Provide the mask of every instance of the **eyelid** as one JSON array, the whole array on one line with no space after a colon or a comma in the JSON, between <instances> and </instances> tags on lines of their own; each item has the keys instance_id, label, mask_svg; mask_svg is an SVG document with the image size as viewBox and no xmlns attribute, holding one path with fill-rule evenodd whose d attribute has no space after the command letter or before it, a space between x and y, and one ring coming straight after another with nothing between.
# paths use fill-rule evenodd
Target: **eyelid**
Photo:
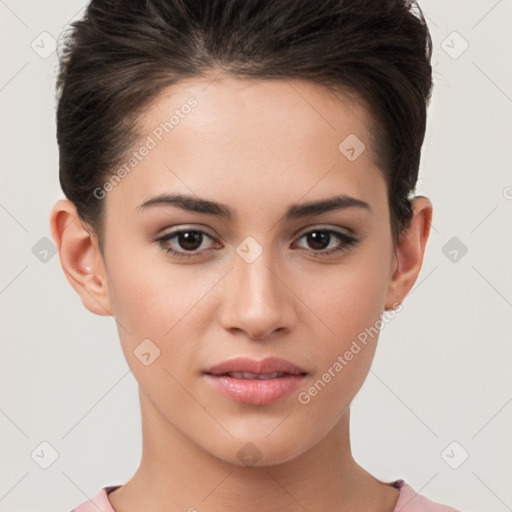
<instances>
[{"instance_id":1,"label":"eyelid","mask_svg":"<svg viewBox=\"0 0 512 512\"><path fill-rule=\"evenodd\" d=\"M182 232L191 231L197 231L205 234L211 238L216 240L217 236L210 232L210 231L206 226L202 225L180 225L172 228L168 231L164 230L155 236L153 239L155 241L162 238L167 237L178 234Z\"/></svg>"},{"instance_id":2,"label":"eyelid","mask_svg":"<svg viewBox=\"0 0 512 512\"><path fill-rule=\"evenodd\" d=\"M320 230L331 231L335 232L340 233L348 237L355 238L356 232L348 227L336 226L329 224L313 224L303 227L293 233L293 237L299 236L303 236L305 234L315 230ZM344 232L347 231L348 233Z\"/></svg>"}]
</instances>

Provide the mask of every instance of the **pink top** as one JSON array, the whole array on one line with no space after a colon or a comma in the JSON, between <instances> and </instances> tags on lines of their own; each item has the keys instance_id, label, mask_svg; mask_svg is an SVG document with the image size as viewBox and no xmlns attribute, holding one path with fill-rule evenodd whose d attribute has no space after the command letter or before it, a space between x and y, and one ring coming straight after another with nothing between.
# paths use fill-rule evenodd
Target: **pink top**
<instances>
[{"instance_id":1,"label":"pink top","mask_svg":"<svg viewBox=\"0 0 512 512\"><path fill-rule=\"evenodd\" d=\"M433 502L425 497L416 493L405 481L401 479L388 484L400 489L400 494L393 512L460 512L454 508ZM94 498L83 503L70 512L115 512L108 498L108 494L114 490L120 487L120 485L115 486L108 486L101 489Z\"/></svg>"}]
</instances>

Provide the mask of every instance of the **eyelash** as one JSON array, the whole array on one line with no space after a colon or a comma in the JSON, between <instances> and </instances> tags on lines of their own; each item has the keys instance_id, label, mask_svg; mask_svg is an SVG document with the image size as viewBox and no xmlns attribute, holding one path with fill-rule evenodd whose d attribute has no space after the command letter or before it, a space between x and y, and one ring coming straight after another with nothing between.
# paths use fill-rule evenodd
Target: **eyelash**
<instances>
[{"instance_id":1,"label":"eyelash","mask_svg":"<svg viewBox=\"0 0 512 512\"><path fill-rule=\"evenodd\" d=\"M318 250L320 251L311 250L315 255L321 258L343 253L347 251L360 241L356 238L348 235L342 232L328 228L317 228L303 233L299 238L299 240L310 233L317 232L327 233L336 237L342 242L342 245L328 250ZM156 239L155 242L158 242L168 255L174 257L191 259L196 257L200 257L203 253L207 253L215 251L217 249L208 249L194 252L178 251L165 246L165 242L181 234L190 232L199 233L213 239L208 233L199 229L188 228L175 231Z\"/></svg>"}]
</instances>

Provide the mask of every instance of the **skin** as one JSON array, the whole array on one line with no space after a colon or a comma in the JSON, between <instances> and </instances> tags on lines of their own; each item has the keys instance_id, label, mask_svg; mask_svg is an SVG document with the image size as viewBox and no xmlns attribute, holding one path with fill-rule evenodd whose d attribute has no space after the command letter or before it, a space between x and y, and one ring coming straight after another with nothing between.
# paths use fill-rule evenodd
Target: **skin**
<instances>
[{"instance_id":1,"label":"skin","mask_svg":"<svg viewBox=\"0 0 512 512\"><path fill-rule=\"evenodd\" d=\"M72 203L60 199L53 207L50 223L64 272L86 308L95 314L115 316L124 355L139 385L143 436L143 456L135 476L108 497L116 512L212 511L347 511L392 512L400 491L372 476L353 459L350 443L350 405L368 374L376 347L377 335L307 404L300 403L296 396L318 380L364 329L374 325L384 311L402 303L419 275L431 222L432 204L425 196L414 199L414 215L397 246L392 240L385 180L372 152L370 135L371 119L363 105L343 97L336 99L315 83L299 80L246 81L222 75L204 80L190 79L165 90L140 118L141 142L192 95L199 103L106 197L105 252L101 255L93 230L78 220ZM259 360L272 355L292 361L309 372L298 390L275 404L260 406L242 404L221 396L207 384L201 372L222 361L243 355ZM161 191L185 193L225 204L235 213L232 220L163 205L138 211L135 207ZM287 221L281 219L290 204L321 200L336 194L349 194L370 204L371 210L353 207ZM200 255L190 260L166 254L165 247L187 251L179 236L160 244L152 239L180 228L201 229L207 233L193 250ZM321 257L319 253L344 244L334 236L320 247L303 235L324 228L355 234L359 242L342 253ZM349 134L355 134L367 147L356 160L350 161L337 148ZM147 337L160 349L160 356L146 367L132 352ZM255 239L264 252L249 264L235 250L248 235ZM261 456L254 466L246 466L236 453L250 441Z\"/></svg>"}]
</instances>

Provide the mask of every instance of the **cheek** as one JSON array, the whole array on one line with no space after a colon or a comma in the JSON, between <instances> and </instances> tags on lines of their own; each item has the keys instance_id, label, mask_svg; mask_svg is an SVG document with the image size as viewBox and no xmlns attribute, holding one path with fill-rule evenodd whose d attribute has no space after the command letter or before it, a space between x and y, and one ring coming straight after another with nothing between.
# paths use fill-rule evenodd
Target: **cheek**
<instances>
[{"instance_id":1,"label":"cheek","mask_svg":"<svg viewBox=\"0 0 512 512\"><path fill-rule=\"evenodd\" d=\"M316 344L319 350L315 352L316 366L319 377L329 370L337 375L332 381L338 382L328 387L333 388L345 387L344 396L349 396L351 392L346 393L350 387L355 392L362 383L369 369L374 355L379 333L380 321L387 294L390 259L382 255L389 254L387 245L369 244L344 264L330 270L323 275L309 281L308 287L304 291L304 297L307 297L309 307L316 312L321 323L316 331ZM335 366L339 356L344 360ZM329 380L329 375L325 375L325 380ZM325 334L318 337L320 331Z\"/></svg>"},{"instance_id":2,"label":"cheek","mask_svg":"<svg viewBox=\"0 0 512 512\"><path fill-rule=\"evenodd\" d=\"M176 367L185 368L193 355L192 344L202 341L199 334L207 328L200 323L207 324L210 320L208 295L222 276L206 269L201 273L196 265L173 265L160 256L154 264L147 264L154 256L146 252L138 256L132 253L129 258L117 257L109 266L108 281L109 293L113 306L123 350L128 363L135 372L141 363L133 358L143 340L149 339L160 351L159 357L155 361L155 367L162 365L174 371Z\"/></svg>"},{"instance_id":3,"label":"cheek","mask_svg":"<svg viewBox=\"0 0 512 512\"><path fill-rule=\"evenodd\" d=\"M377 321L383 309L386 299L388 283L387 263L382 259L374 258L371 254L367 255L361 253L354 256L353 260L337 267L333 267L322 275L308 281L308 286L302 291L308 305L324 323L326 334L330 333L342 342L354 336Z\"/></svg>"},{"instance_id":4,"label":"cheek","mask_svg":"<svg viewBox=\"0 0 512 512\"><path fill-rule=\"evenodd\" d=\"M316 348L312 354L315 371L298 399L301 407L305 407L309 415L324 418L324 431L329 431L336 423L357 394L368 374L375 353L379 332L379 320L382 310L384 281L377 270L370 271L367 267L359 269L355 266L345 273L341 273L336 282L332 281L324 287L324 293L316 293L316 305L311 308L322 312L320 316L326 327L320 326L315 335L315 344ZM326 334L319 336L320 330Z\"/></svg>"},{"instance_id":5,"label":"cheek","mask_svg":"<svg viewBox=\"0 0 512 512\"><path fill-rule=\"evenodd\" d=\"M335 334L323 338L323 348L317 352L317 356L323 363L318 365L318 369L321 374L328 371L342 376L337 378L338 384L344 387L346 393L353 385L355 390L359 387L370 366L375 350L379 331L376 326L381 314L381 299L382 293L377 289L370 275L360 276L353 274L337 287L333 286L328 295L323 297L325 312L325 322ZM329 375L325 375L325 380L329 380Z\"/></svg>"},{"instance_id":6,"label":"cheek","mask_svg":"<svg viewBox=\"0 0 512 512\"><path fill-rule=\"evenodd\" d=\"M123 323L129 331L141 333L148 329L156 336L161 338L192 309L201 297L206 294L211 285L207 272L200 279L194 269L193 265L175 265L165 260L165 257L150 250L145 249L138 252L132 251L127 259L120 250L109 265L108 282L109 294L112 301L117 320Z\"/></svg>"}]
</instances>

